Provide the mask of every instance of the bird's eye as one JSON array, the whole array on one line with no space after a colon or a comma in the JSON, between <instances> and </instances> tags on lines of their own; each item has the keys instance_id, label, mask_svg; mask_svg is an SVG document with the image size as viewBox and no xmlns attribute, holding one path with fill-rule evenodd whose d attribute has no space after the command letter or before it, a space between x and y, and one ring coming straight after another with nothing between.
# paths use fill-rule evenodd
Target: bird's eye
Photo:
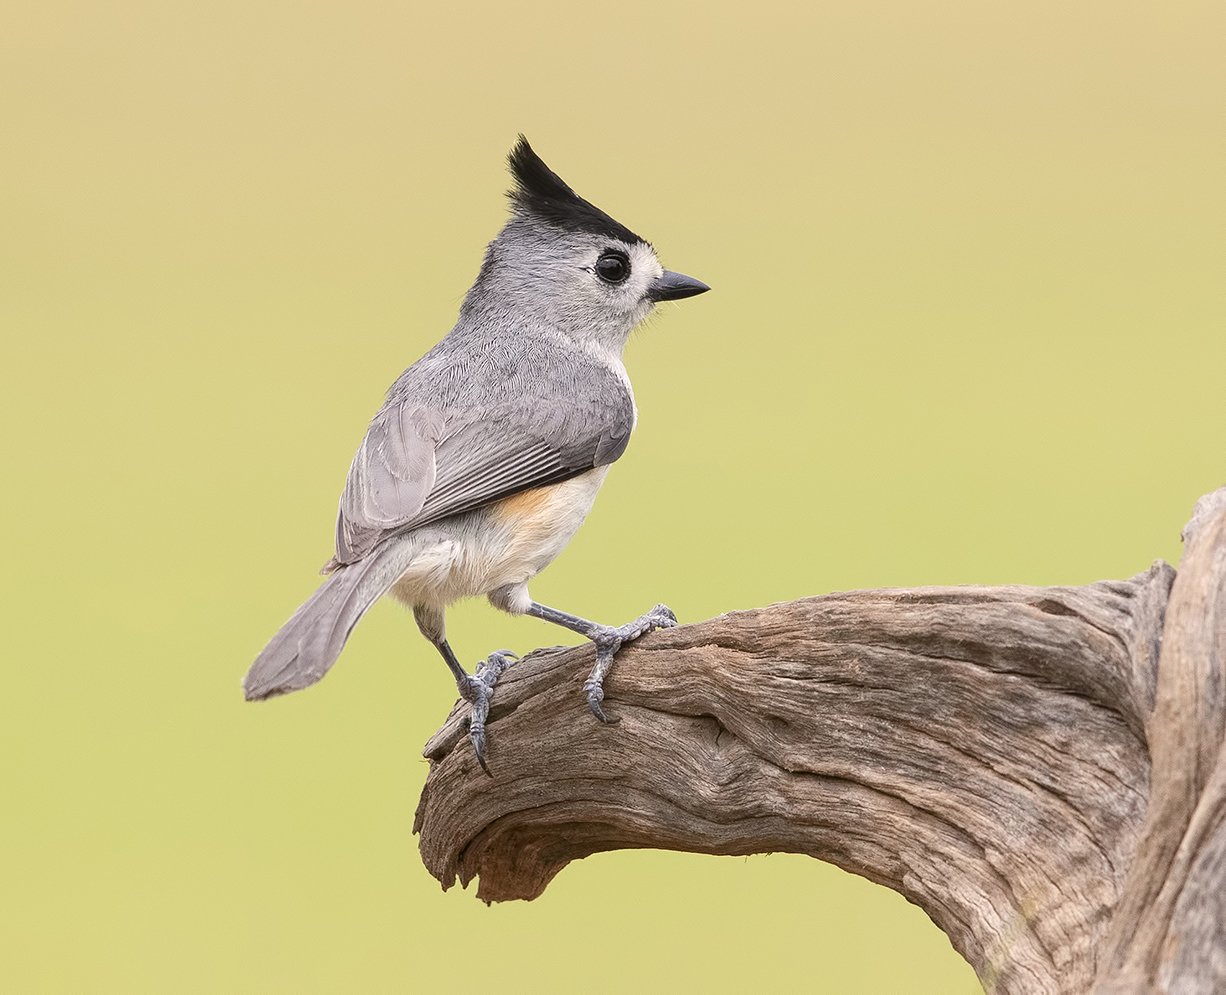
<instances>
[{"instance_id":1,"label":"bird's eye","mask_svg":"<svg viewBox=\"0 0 1226 995\"><path fill-rule=\"evenodd\" d=\"M609 251L602 254L595 263L595 272L605 282L611 284L618 284L624 282L630 274L630 264L627 256L622 253L614 251Z\"/></svg>"}]
</instances>

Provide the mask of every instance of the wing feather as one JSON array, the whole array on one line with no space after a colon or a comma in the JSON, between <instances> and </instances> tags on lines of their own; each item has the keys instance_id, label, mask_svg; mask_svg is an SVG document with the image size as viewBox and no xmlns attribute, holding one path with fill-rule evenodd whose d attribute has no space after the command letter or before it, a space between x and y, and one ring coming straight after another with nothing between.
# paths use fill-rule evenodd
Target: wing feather
<instances>
[{"instance_id":1,"label":"wing feather","mask_svg":"<svg viewBox=\"0 0 1226 995\"><path fill-rule=\"evenodd\" d=\"M519 491L559 482L618 459L626 447L634 420L633 401L627 389L611 371L600 371L577 389L550 397L519 395L479 409L452 404L443 410L404 397L391 400L375 418L352 463L338 510L336 564L358 561L390 535L472 510Z\"/></svg>"}]
</instances>

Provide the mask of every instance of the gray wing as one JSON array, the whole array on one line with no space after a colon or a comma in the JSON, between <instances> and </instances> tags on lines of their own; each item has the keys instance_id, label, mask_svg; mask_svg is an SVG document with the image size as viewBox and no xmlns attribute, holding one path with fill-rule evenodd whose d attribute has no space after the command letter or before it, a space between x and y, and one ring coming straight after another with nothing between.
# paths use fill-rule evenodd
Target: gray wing
<instances>
[{"instance_id":1,"label":"gray wing","mask_svg":"<svg viewBox=\"0 0 1226 995\"><path fill-rule=\"evenodd\" d=\"M450 411L415 402L410 396L389 402L373 421L351 467L338 511L336 564L347 564L362 558L387 536L470 510L525 489L557 483L616 460L625 450L634 422L633 401L623 384L612 373L601 370L596 378L565 396L516 395L479 408L450 406Z\"/></svg>"}]
</instances>

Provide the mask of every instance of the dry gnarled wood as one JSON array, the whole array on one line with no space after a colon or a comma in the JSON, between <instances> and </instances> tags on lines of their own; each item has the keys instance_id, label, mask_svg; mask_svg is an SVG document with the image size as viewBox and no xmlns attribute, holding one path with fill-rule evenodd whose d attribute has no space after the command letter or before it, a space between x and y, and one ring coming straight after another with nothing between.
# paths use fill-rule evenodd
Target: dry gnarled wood
<instances>
[{"instance_id":1,"label":"dry gnarled wood","mask_svg":"<svg viewBox=\"0 0 1226 995\"><path fill-rule=\"evenodd\" d=\"M445 887L479 877L478 896L489 901L535 898L567 863L599 851L644 846L724 855L787 851L810 854L894 889L925 909L993 992L1209 992L1226 990L1226 487L1201 501L1185 533L1187 545L1179 573L1161 561L1135 578L1076 587L931 588L836 593L653 633L618 654L606 701L622 722L601 727L582 705L581 687L592 649L539 650L506 672L490 711L492 783L477 768L458 709L426 747L432 765L416 816L423 860Z\"/></svg>"}]
</instances>

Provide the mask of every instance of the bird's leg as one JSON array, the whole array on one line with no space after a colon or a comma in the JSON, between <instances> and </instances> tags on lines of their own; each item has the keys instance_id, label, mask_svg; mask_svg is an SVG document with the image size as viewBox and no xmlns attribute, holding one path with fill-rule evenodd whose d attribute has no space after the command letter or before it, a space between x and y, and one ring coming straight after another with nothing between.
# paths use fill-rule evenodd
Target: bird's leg
<instances>
[{"instance_id":1,"label":"bird's leg","mask_svg":"<svg viewBox=\"0 0 1226 995\"><path fill-rule=\"evenodd\" d=\"M483 661L478 664L474 675L467 674L444 638L437 645L453 674L460 696L470 703L469 734L477 760L486 774L490 773L485 757L486 738L486 723L495 685L503 672L519 657L509 650L494 651Z\"/></svg>"},{"instance_id":2,"label":"bird's leg","mask_svg":"<svg viewBox=\"0 0 1226 995\"><path fill-rule=\"evenodd\" d=\"M508 649L493 652L477 666L475 674L469 676L460 669L457 678L457 687L461 696L470 703L469 734L477 760L486 774L490 773L485 757L486 737L486 724L495 685L501 675L518 657Z\"/></svg>"},{"instance_id":3,"label":"bird's leg","mask_svg":"<svg viewBox=\"0 0 1226 995\"><path fill-rule=\"evenodd\" d=\"M635 620L618 627L603 625L532 601L526 610L526 614L570 629L592 640L596 647L596 662L584 686L587 701L594 715L602 722L611 722L600 705L604 697L603 682L617 652L622 646L657 628L668 628L677 625L676 616L666 605L660 604Z\"/></svg>"},{"instance_id":4,"label":"bird's leg","mask_svg":"<svg viewBox=\"0 0 1226 995\"><path fill-rule=\"evenodd\" d=\"M443 634L442 612L423 608L415 608L414 613L422 632L436 646L454 677L460 696L470 703L469 734L477 760L486 774L490 774L485 758L486 724L494 687L501 674L519 657L508 650L495 651L477 666L475 674L466 673Z\"/></svg>"}]
</instances>

